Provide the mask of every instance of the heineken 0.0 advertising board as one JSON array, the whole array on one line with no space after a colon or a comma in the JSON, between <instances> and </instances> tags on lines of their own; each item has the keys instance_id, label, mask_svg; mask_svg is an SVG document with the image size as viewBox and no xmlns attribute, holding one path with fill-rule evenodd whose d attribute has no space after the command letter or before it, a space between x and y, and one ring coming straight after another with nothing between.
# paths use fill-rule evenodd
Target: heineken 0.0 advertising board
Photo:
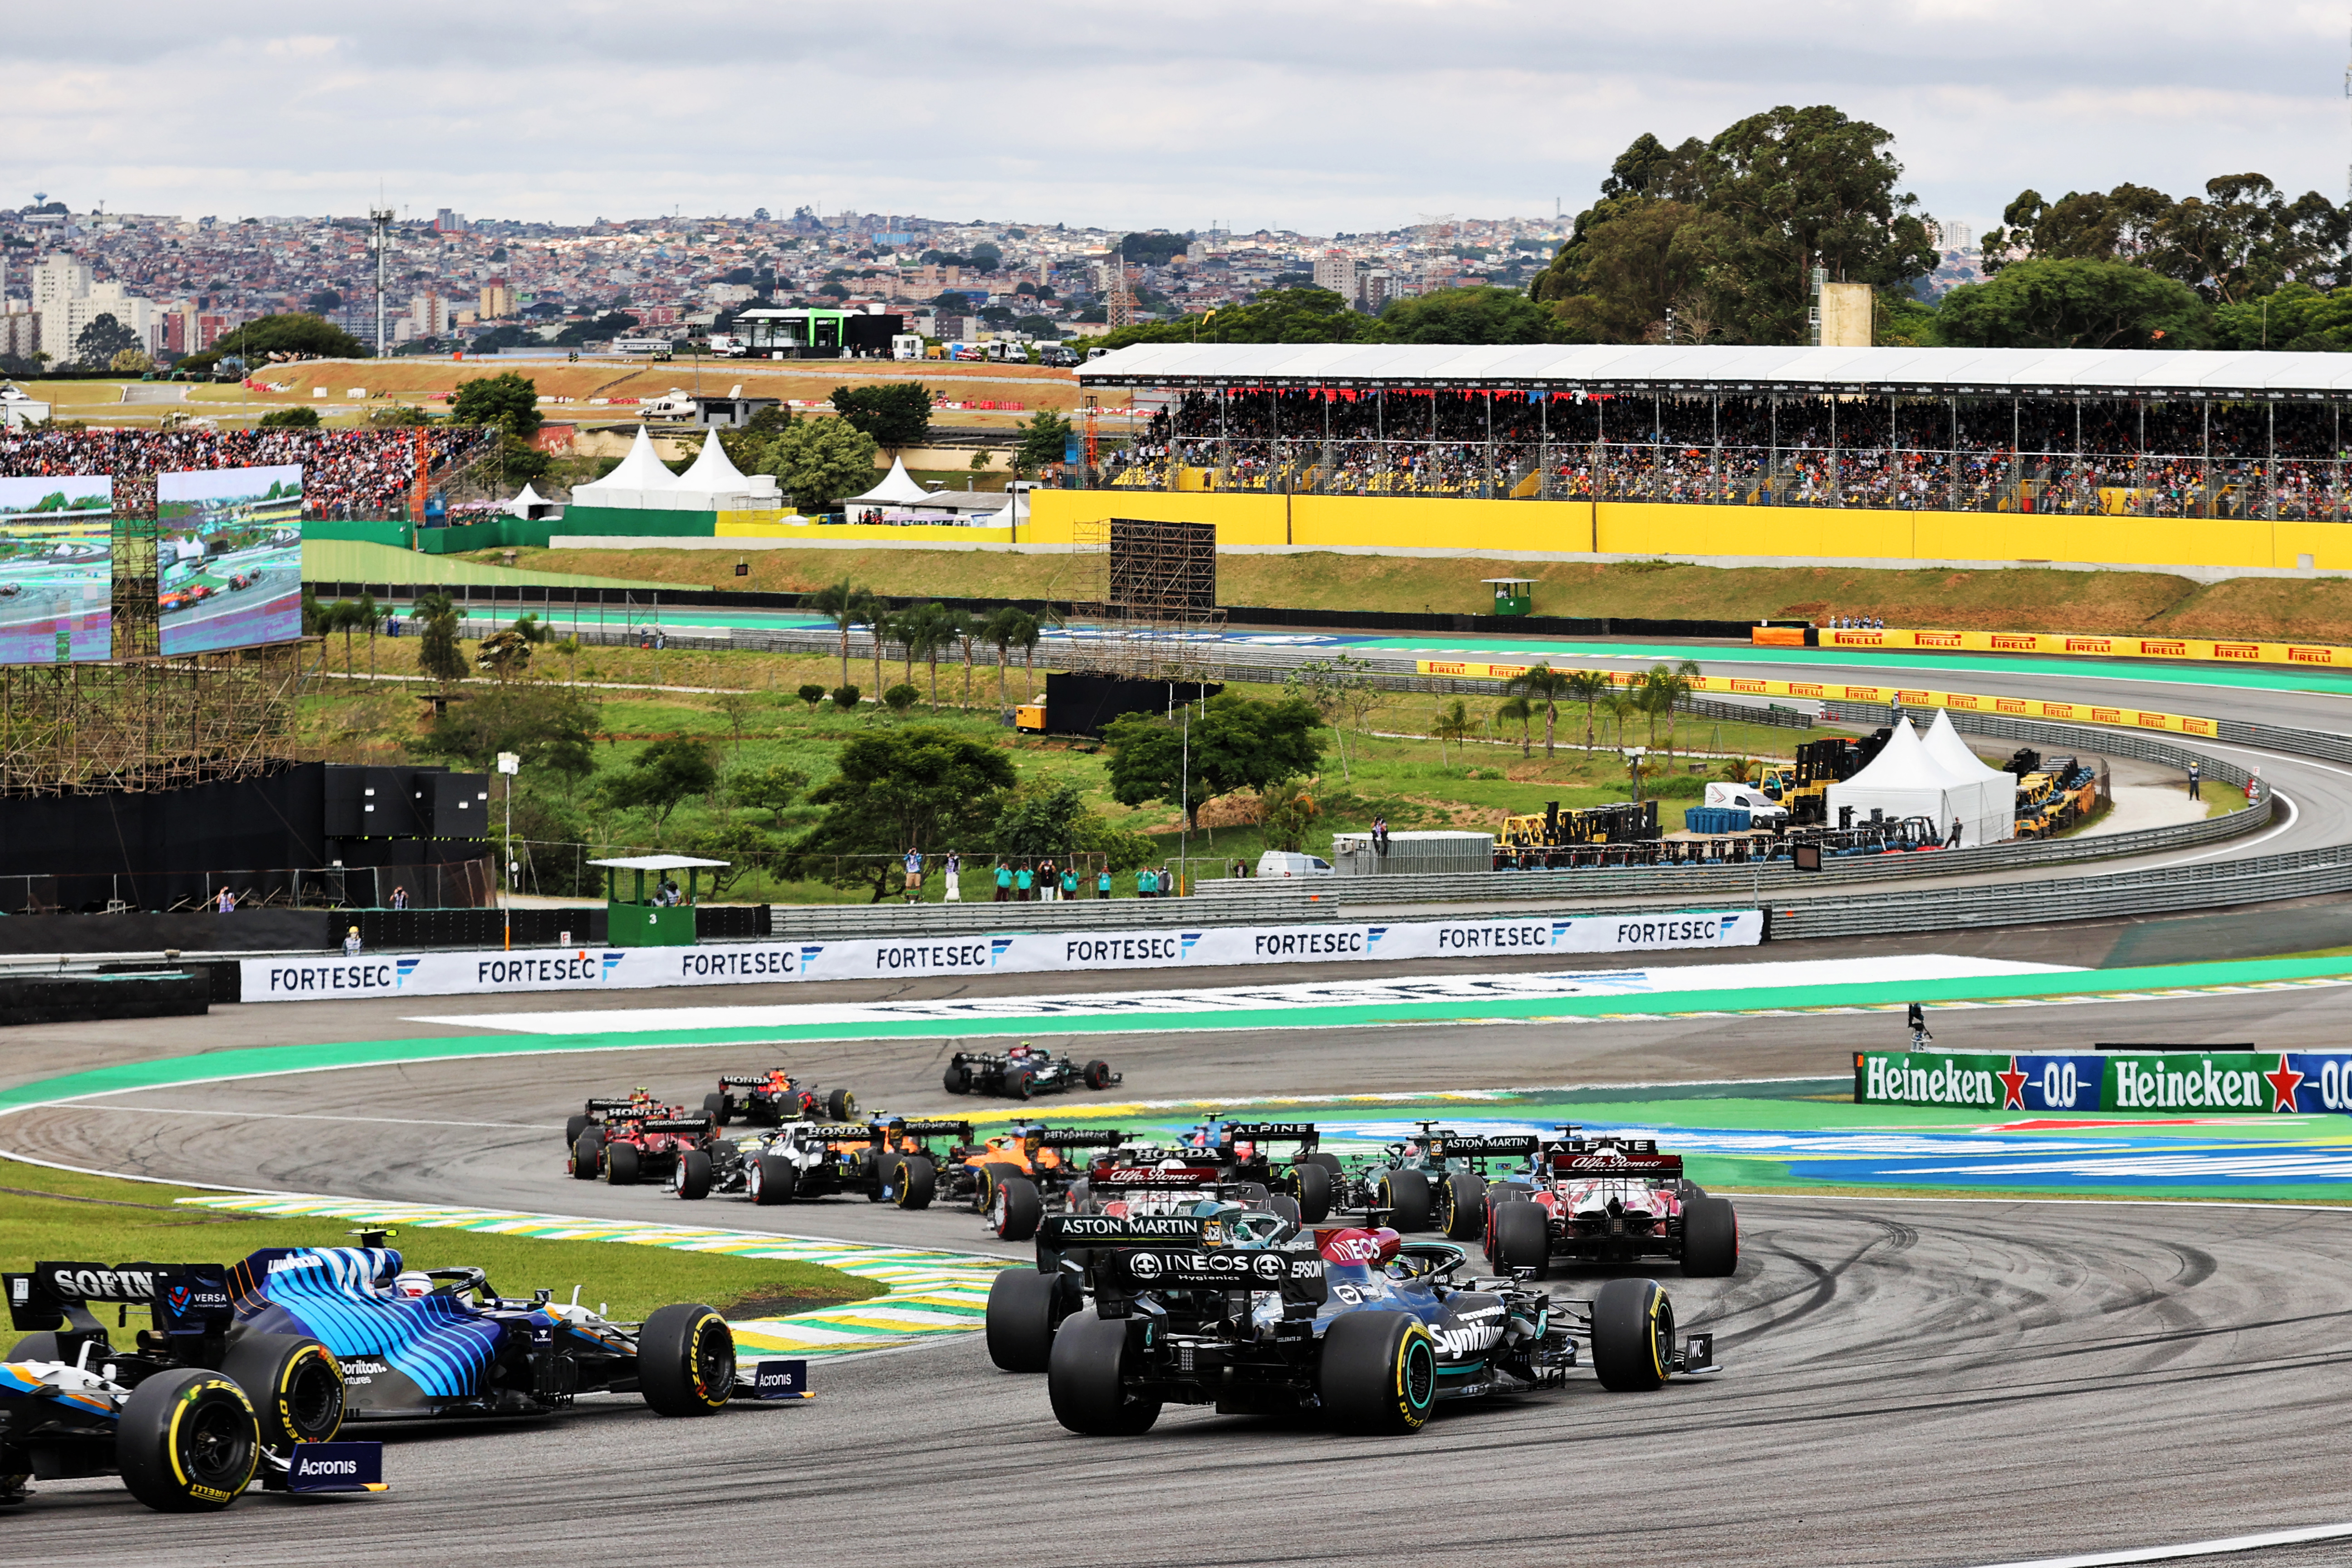
<instances>
[{"instance_id":1,"label":"heineken 0.0 advertising board","mask_svg":"<svg viewBox=\"0 0 2352 1568\"><path fill-rule=\"evenodd\" d=\"M1941 1107L1991 1111L2279 1113L2352 1110L2352 1052L2274 1052L2240 1046L2211 1049L2168 1047L2097 1048L2079 1052L2003 1055L1928 1052L1859 1052L1854 1056L1855 1102Z\"/></svg>"}]
</instances>

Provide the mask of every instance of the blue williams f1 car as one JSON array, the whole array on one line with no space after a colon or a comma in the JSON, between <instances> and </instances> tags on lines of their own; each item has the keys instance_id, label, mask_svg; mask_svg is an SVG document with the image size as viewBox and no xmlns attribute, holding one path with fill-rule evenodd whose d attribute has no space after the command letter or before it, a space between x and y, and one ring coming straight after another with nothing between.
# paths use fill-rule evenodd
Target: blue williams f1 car
<instances>
[{"instance_id":1,"label":"blue williams f1 car","mask_svg":"<svg viewBox=\"0 0 2352 1568\"><path fill-rule=\"evenodd\" d=\"M265 1248L233 1265L40 1263L29 1273L2 1276L19 1341L0 1366L0 1498L21 1495L24 1480L119 1472L140 1500L169 1510L226 1506L263 1470L267 1485L350 1422L544 1415L564 1409L583 1392L636 1393L659 1415L711 1414L737 1391L737 1358L730 1330L717 1311L698 1303L661 1307L642 1324L616 1323L541 1289L527 1300L502 1299L478 1268L404 1271L401 1256L372 1231L362 1247ZM140 1308L152 1320L128 1348L115 1347L91 1303Z\"/></svg>"},{"instance_id":2,"label":"blue williams f1 car","mask_svg":"<svg viewBox=\"0 0 2352 1568\"><path fill-rule=\"evenodd\" d=\"M1454 1282L1465 1251L1445 1242L1404 1243L1393 1230L1340 1226L1305 1231L1278 1215L1220 1205L1208 1213L1151 1216L1051 1215L1039 1231L1038 1285L1005 1285L1008 1326L1014 1295L1026 1291L1070 1310L1051 1331L1046 1368L1050 1405L1064 1427L1087 1435L1134 1435L1150 1428L1166 1403L1211 1404L1223 1415L1319 1411L1347 1429L1400 1434L1419 1430L1439 1401L1559 1385L1587 1347L1601 1384L1611 1390L1654 1390L1673 1375L1714 1373L1712 1334L1679 1338L1664 1290L1650 1279L1610 1279L1591 1300L1560 1300L1507 1279Z\"/></svg>"}]
</instances>

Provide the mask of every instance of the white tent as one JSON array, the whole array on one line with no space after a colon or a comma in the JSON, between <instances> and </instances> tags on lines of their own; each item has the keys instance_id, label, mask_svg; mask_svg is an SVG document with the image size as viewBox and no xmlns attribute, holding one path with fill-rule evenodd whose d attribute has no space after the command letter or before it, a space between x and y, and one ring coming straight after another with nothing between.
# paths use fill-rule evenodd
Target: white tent
<instances>
[{"instance_id":1,"label":"white tent","mask_svg":"<svg viewBox=\"0 0 2352 1568\"><path fill-rule=\"evenodd\" d=\"M1961 844L1965 847L2002 841L2014 837L2016 795L2019 782L2013 774L1987 765L1961 739L1947 710L1938 709L1923 742L1924 750L1953 781L1947 790L1947 802L1962 825ZM1942 821L1948 835L1950 818Z\"/></svg>"},{"instance_id":2,"label":"white tent","mask_svg":"<svg viewBox=\"0 0 2352 1568\"><path fill-rule=\"evenodd\" d=\"M776 479L772 475L744 476L734 467L715 430L705 437L701 451L685 474L678 477L676 499L670 504L682 509L724 510L771 510L782 505Z\"/></svg>"},{"instance_id":3,"label":"white tent","mask_svg":"<svg viewBox=\"0 0 2352 1568\"><path fill-rule=\"evenodd\" d=\"M906 470L902 458L894 458L892 468L883 480L871 489L845 502L847 520L853 523L877 520L887 510L917 504L928 500L930 493Z\"/></svg>"},{"instance_id":4,"label":"white tent","mask_svg":"<svg viewBox=\"0 0 2352 1568\"><path fill-rule=\"evenodd\" d=\"M679 500L680 479L665 466L656 455L646 427L641 425L631 448L613 472L596 480L572 488L573 505L639 510L703 510L701 503Z\"/></svg>"},{"instance_id":5,"label":"white tent","mask_svg":"<svg viewBox=\"0 0 2352 1568\"><path fill-rule=\"evenodd\" d=\"M1947 808L1946 795L1949 782L1944 770L1931 758L1907 721L1898 721L1887 743L1869 764L1848 780L1830 784L1827 791L1828 822L1834 826L1841 819L1841 807L1853 806L1855 824L1867 822L1874 808L1891 820L1920 816L1932 818L1947 832L1952 816Z\"/></svg>"},{"instance_id":6,"label":"white tent","mask_svg":"<svg viewBox=\"0 0 2352 1568\"><path fill-rule=\"evenodd\" d=\"M540 496L527 481L521 490L499 509L508 514L523 520L544 519L555 515L555 504Z\"/></svg>"}]
</instances>

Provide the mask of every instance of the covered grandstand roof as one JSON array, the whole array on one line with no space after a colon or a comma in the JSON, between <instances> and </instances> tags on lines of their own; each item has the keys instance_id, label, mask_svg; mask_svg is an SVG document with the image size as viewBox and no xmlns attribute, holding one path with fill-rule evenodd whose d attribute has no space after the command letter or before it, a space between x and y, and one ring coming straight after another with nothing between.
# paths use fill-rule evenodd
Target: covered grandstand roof
<instances>
[{"instance_id":1,"label":"covered grandstand roof","mask_svg":"<svg viewBox=\"0 0 2352 1568\"><path fill-rule=\"evenodd\" d=\"M1517 390L1633 387L1697 393L1871 391L2003 396L2016 393L2139 397L2336 397L2352 395L2352 355L2332 353L1922 348L1795 348L1653 345L1453 345L1347 344L1135 344L1088 363L1079 372L1082 384L1151 386L1220 385L1338 385Z\"/></svg>"}]
</instances>

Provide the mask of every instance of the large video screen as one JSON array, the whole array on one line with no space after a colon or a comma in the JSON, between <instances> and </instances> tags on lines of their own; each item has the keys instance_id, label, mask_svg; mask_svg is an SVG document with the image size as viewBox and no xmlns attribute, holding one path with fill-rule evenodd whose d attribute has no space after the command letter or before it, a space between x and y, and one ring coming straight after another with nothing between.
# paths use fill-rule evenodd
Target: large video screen
<instances>
[{"instance_id":1,"label":"large video screen","mask_svg":"<svg viewBox=\"0 0 2352 1568\"><path fill-rule=\"evenodd\" d=\"M300 601L302 476L299 466L287 466L162 473L157 479L158 581L161 650L166 657L295 640L300 634Z\"/></svg>"},{"instance_id":2,"label":"large video screen","mask_svg":"<svg viewBox=\"0 0 2352 1568\"><path fill-rule=\"evenodd\" d=\"M111 479L108 476L0 477L0 664L50 664L106 659L111 656Z\"/></svg>"}]
</instances>

